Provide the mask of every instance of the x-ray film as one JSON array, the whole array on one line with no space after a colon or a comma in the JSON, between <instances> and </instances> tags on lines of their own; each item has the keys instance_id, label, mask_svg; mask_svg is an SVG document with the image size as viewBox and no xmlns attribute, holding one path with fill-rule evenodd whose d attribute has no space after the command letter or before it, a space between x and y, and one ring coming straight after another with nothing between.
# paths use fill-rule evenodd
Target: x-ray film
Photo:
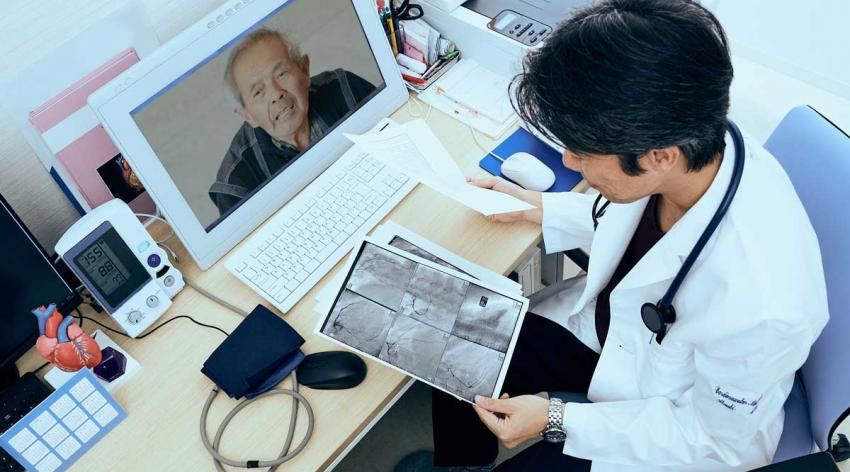
<instances>
[{"instance_id":1,"label":"x-ray film","mask_svg":"<svg viewBox=\"0 0 850 472\"><path fill-rule=\"evenodd\" d=\"M522 322L528 307L528 301L510 290L481 281L442 261L431 260L416 255L408 249L366 238L355 250L348 264L345 279L330 308L317 326L316 333L466 401L473 402L475 394L495 398L499 395Z\"/></svg>"}]
</instances>

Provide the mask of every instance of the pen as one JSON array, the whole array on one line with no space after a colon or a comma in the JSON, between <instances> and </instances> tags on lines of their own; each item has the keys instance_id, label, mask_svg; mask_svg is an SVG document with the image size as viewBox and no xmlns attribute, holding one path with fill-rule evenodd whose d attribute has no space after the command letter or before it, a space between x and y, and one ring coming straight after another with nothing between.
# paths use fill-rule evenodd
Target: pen
<instances>
[{"instance_id":1,"label":"pen","mask_svg":"<svg viewBox=\"0 0 850 472\"><path fill-rule=\"evenodd\" d=\"M478 116L479 112L474 108L462 102L457 100L446 93L445 89L437 85L436 92L440 94L455 104L465 109L473 116Z\"/></svg>"},{"instance_id":2,"label":"pen","mask_svg":"<svg viewBox=\"0 0 850 472\"><path fill-rule=\"evenodd\" d=\"M397 56L399 54L396 39L395 29L393 25L393 21L391 15L387 20L389 28L390 34L390 40L394 56Z\"/></svg>"},{"instance_id":3,"label":"pen","mask_svg":"<svg viewBox=\"0 0 850 472\"><path fill-rule=\"evenodd\" d=\"M417 84L423 84L427 83L427 81L423 79L411 76L407 74L402 73L402 76L406 81Z\"/></svg>"}]
</instances>

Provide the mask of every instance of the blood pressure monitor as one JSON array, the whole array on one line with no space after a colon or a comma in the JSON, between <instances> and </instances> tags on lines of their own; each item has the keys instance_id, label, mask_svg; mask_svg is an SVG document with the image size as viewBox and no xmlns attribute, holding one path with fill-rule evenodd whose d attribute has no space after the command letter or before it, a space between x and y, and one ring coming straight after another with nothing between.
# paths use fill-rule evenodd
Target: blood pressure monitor
<instances>
[{"instance_id":1,"label":"blood pressure monitor","mask_svg":"<svg viewBox=\"0 0 850 472\"><path fill-rule=\"evenodd\" d=\"M171 305L171 298L184 287L183 275L172 266L165 253L156 243L128 206L122 200L114 199L95 208L71 226L56 244L55 250L101 305L118 323L129 336L136 337L161 316Z\"/></svg>"}]
</instances>

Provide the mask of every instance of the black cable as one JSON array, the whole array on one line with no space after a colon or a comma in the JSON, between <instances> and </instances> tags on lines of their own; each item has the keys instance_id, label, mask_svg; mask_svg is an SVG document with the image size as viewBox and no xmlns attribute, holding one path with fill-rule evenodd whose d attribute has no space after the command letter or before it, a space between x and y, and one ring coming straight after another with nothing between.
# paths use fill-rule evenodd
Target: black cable
<instances>
[{"instance_id":1,"label":"black cable","mask_svg":"<svg viewBox=\"0 0 850 472\"><path fill-rule=\"evenodd\" d=\"M220 328L216 326L203 323L200 322L187 315L179 315L169 319L153 329L147 333L137 337L136 339L142 339L152 334L167 324L175 320L182 318L188 319L195 324L206 328L213 329L218 331L226 336L229 336L229 333Z\"/></svg>"},{"instance_id":2,"label":"black cable","mask_svg":"<svg viewBox=\"0 0 850 472\"><path fill-rule=\"evenodd\" d=\"M156 327L149 332L135 338L134 339L142 339L154 333L162 327L175 320L183 318L188 319L195 324L204 327L218 331L226 336L230 334L218 327L200 322L187 315L179 315L169 319ZM109 331L131 339L133 338L125 333L114 329L92 318L84 316L81 316L82 318L93 322L103 328Z\"/></svg>"}]
</instances>

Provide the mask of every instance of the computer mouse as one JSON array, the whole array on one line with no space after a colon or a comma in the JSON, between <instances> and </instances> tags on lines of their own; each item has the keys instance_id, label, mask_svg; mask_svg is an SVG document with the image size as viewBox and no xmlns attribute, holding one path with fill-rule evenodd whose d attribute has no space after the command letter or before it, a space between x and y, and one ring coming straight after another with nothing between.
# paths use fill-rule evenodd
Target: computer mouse
<instances>
[{"instance_id":1,"label":"computer mouse","mask_svg":"<svg viewBox=\"0 0 850 472\"><path fill-rule=\"evenodd\" d=\"M367 372L367 366L359 356L347 351L327 351L310 354L306 356L296 370L299 384L314 389L324 389L331 390L352 388L358 385L365 379Z\"/></svg>"},{"instance_id":2,"label":"computer mouse","mask_svg":"<svg viewBox=\"0 0 850 472\"><path fill-rule=\"evenodd\" d=\"M534 156L525 152L518 152L513 154L504 160L501 166L501 174L519 185L529 190L538 191L544 191L550 188L555 182L555 174L551 169Z\"/></svg>"}]
</instances>

